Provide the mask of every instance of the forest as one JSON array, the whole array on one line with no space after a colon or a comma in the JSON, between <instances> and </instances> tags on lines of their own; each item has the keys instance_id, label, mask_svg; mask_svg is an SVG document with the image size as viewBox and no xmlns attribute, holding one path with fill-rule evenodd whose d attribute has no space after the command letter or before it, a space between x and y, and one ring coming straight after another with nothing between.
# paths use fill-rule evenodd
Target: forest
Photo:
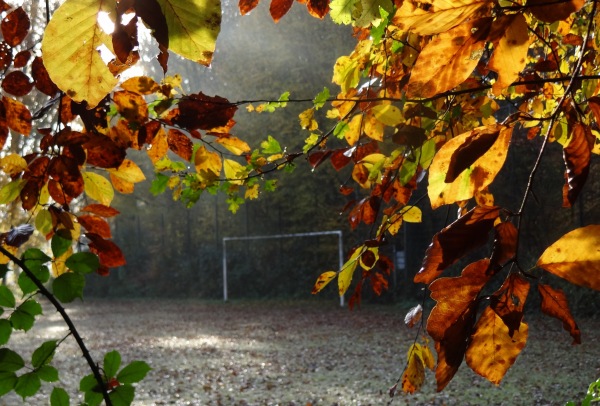
<instances>
[{"instance_id":1,"label":"forest","mask_svg":"<svg viewBox=\"0 0 600 406\"><path fill-rule=\"evenodd\" d=\"M69 306L85 298L133 299L264 300L338 301L354 312L371 304L402 307L405 327L415 332L398 379L389 391L390 397L419 392L430 369L438 392L444 390L462 366L498 386L530 340L527 318L540 313L557 321L574 345L583 342L577 319L597 316L600 305L600 181L598 173L600 146L600 49L597 0L513 1L288 0L223 2L216 0L78 0L26 2L0 0L1 27L0 180L0 271L4 280L0 290L0 397L13 392L24 400L37 394L44 382L54 384L49 400L52 405L71 404L52 360L66 340L74 340L89 369L77 385L86 404L132 404L137 386L152 369L145 359L122 364L118 350L93 355L69 313ZM43 342L25 359L12 344L21 333L27 333L46 315L43 306L55 309L68 330L65 336ZM598 382L593 384L586 399L598 400Z\"/></svg>"}]
</instances>

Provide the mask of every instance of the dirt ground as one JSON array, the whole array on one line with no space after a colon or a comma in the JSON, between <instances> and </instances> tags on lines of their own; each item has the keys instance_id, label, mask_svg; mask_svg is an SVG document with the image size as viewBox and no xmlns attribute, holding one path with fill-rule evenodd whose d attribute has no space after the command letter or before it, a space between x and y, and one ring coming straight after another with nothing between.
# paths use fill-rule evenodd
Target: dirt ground
<instances>
[{"instance_id":1,"label":"dirt ground","mask_svg":"<svg viewBox=\"0 0 600 406\"><path fill-rule=\"evenodd\" d=\"M404 312L396 306L367 306L351 312L332 303L262 302L214 302L150 300L113 301L89 300L67 306L69 311L96 360L101 361L104 354L114 349L120 351L124 364L134 360L145 360L153 368L145 380L137 386L135 405L386 405L389 401L388 390L402 372L408 348L416 334L403 325ZM542 316L526 319L530 326L530 339L524 351L498 388L476 375L464 363L456 377L442 393L436 393L433 373L429 373L422 393L415 395L397 395L391 405L563 405L566 401L581 399L589 383L600 376L600 321L579 320L584 344L575 347L559 322ZM46 313L28 334L14 334L10 346L26 358L34 347L46 340L62 338L67 331L57 313L45 305ZM79 377L90 373L73 340L69 338L61 345L53 363L60 371L61 385L71 393L72 404L76 404ZM47 405L47 397L37 396L23 401L13 393L0 399L0 405ZM45 383L42 390L47 396L53 385Z\"/></svg>"}]
</instances>

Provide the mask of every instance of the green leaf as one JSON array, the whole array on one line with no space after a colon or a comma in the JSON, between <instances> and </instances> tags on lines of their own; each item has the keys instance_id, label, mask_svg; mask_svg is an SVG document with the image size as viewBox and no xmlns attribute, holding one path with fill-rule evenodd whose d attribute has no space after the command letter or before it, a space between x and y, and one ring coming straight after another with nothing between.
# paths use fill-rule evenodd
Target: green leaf
<instances>
[{"instance_id":1,"label":"green leaf","mask_svg":"<svg viewBox=\"0 0 600 406\"><path fill-rule=\"evenodd\" d=\"M271 136L269 135L266 141L261 142L262 153L265 154L277 154L281 152L282 152L281 146L280 145L278 141Z\"/></svg>"},{"instance_id":2,"label":"green leaf","mask_svg":"<svg viewBox=\"0 0 600 406\"><path fill-rule=\"evenodd\" d=\"M6 274L8 271L8 265L6 264L0 264L0 278L4 278Z\"/></svg>"},{"instance_id":3,"label":"green leaf","mask_svg":"<svg viewBox=\"0 0 600 406\"><path fill-rule=\"evenodd\" d=\"M39 288L37 286L29 276L23 272L19 275L18 284L24 296L25 295L35 291ZM47 282L50 276L50 274L46 266L40 266L42 267L32 269L32 272L39 281L43 283Z\"/></svg>"},{"instance_id":4,"label":"green leaf","mask_svg":"<svg viewBox=\"0 0 600 406\"><path fill-rule=\"evenodd\" d=\"M54 387L50 397L50 405L53 406L70 406L70 399L68 393L62 388L58 387Z\"/></svg>"},{"instance_id":5,"label":"green leaf","mask_svg":"<svg viewBox=\"0 0 600 406\"><path fill-rule=\"evenodd\" d=\"M144 379L147 374L151 369L147 363L143 361L133 361L126 366L119 372L117 376L117 380L121 383L126 384L136 383Z\"/></svg>"},{"instance_id":6,"label":"green leaf","mask_svg":"<svg viewBox=\"0 0 600 406\"><path fill-rule=\"evenodd\" d=\"M12 314L10 318L12 325L15 330L21 330L28 331L33 325L35 321L35 316L42 314L42 308L40 304L33 299L29 299L21 304Z\"/></svg>"},{"instance_id":7,"label":"green leaf","mask_svg":"<svg viewBox=\"0 0 600 406\"><path fill-rule=\"evenodd\" d=\"M330 92L328 88L324 87L323 91L316 95L313 101L314 108L318 110L323 107L329 98L330 96Z\"/></svg>"},{"instance_id":8,"label":"green leaf","mask_svg":"<svg viewBox=\"0 0 600 406\"><path fill-rule=\"evenodd\" d=\"M94 272L98 269L99 265L99 260L98 256L92 253L88 252L79 252L70 256L65 262L66 266L70 269L74 271L82 274L86 274Z\"/></svg>"},{"instance_id":9,"label":"green leaf","mask_svg":"<svg viewBox=\"0 0 600 406\"><path fill-rule=\"evenodd\" d=\"M17 381L17 375L13 372L0 372L0 397L1 397L13 390L15 385Z\"/></svg>"},{"instance_id":10,"label":"green leaf","mask_svg":"<svg viewBox=\"0 0 600 406\"><path fill-rule=\"evenodd\" d=\"M15 392L21 396L24 400L27 397L35 395L41 387L41 381L37 373L38 372L30 372L25 374L18 377L14 388Z\"/></svg>"},{"instance_id":11,"label":"green leaf","mask_svg":"<svg viewBox=\"0 0 600 406\"><path fill-rule=\"evenodd\" d=\"M121 357L118 351L111 351L105 355L104 359L103 370L104 368L104 373L108 379L115 377L121 364Z\"/></svg>"},{"instance_id":12,"label":"green leaf","mask_svg":"<svg viewBox=\"0 0 600 406\"><path fill-rule=\"evenodd\" d=\"M161 173L157 173L155 174L156 178L151 182L150 192L155 196L164 193L167 187L170 177L162 174Z\"/></svg>"},{"instance_id":13,"label":"green leaf","mask_svg":"<svg viewBox=\"0 0 600 406\"><path fill-rule=\"evenodd\" d=\"M12 333L13 328L12 325L9 320L4 319L0 319L0 346L5 345L9 340Z\"/></svg>"},{"instance_id":14,"label":"green leaf","mask_svg":"<svg viewBox=\"0 0 600 406\"><path fill-rule=\"evenodd\" d=\"M133 402L135 395L135 390L133 386L129 385L121 385L114 389L109 395L113 406L129 406Z\"/></svg>"},{"instance_id":15,"label":"green leaf","mask_svg":"<svg viewBox=\"0 0 600 406\"><path fill-rule=\"evenodd\" d=\"M56 340L51 340L43 343L33 352L32 357L32 366L37 369L51 362L55 351L57 347Z\"/></svg>"},{"instance_id":16,"label":"green leaf","mask_svg":"<svg viewBox=\"0 0 600 406\"><path fill-rule=\"evenodd\" d=\"M51 246L52 252L55 258L59 257L67 251L71 246L73 242L69 235L68 239L60 235L60 233L56 233L52 238L51 242ZM67 235L69 234L64 234Z\"/></svg>"},{"instance_id":17,"label":"green leaf","mask_svg":"<svg viewBox=\"0 0 600 406\"><path fill-rule=\"evenodd\" d=\"M43 267L43 265L51 260L51 258L39 249L35 248L30 248L24 252L21 259L23 260L27 268L34 273Z\"/></svg>"},{"instance_id":18,"label":"green leaf","mask_svg":"<svg viewBox=\"0 0 600 406\"><path fill-rule=\"evenodd\" d=\"M19 195L21 191L27 182L28 181L23 179L19 179L10 182L3 186L0 190L0 204L7 204L13 202Z\"/></svg>"},{"instance_id":19,"label":"green leaf","mask_svg":"<svg viewBox=\"0 0 600 406\"><path fill-rule=\"evenodd\" d=\"M51 232L53 228L52 217L50 211L46 209L41 209L38 213L35 219L35 226L38 231L44 235L46 235Z\"/></svg>"},{"instance_id":20,"label":"green leaf","mask_svg":"<svg viewBox=\"0 0 600 406\"><path fill-rule=\"evenodd\" d=\"M0 285L0 306L3 307L10 308L14 308L16 304L15 298L14 295L10 289L6 286L2 285L1 287Z\"/></svg>"},{"instance_id":21,"label":"green leaf","mask_svg":"<svg viewBox=\"0 0 600 406\"><path fill-rule=\"evenodd\" d=\"M332 0L330 4L330 17L335 23L340 24L349 25L352 21L352 17L354 12L355 12L358 0Z\"/></svg>"},{"instance_id":22,"label":"green leaf","mask_svg":"<svg viewBox=\"0 0 600 406\"><path fill-rule=\"evenodd\" d=\"M59 380L59 375L58 370L54 367L50 365L44 365L37 370L39 376L41 380L48 382L55 382Z\"/></svg>"},{"instance_id":23,"label":"green leaf","mask_svg":"<svg viewBox=\"0 0 600 406\"><path fill-rule=\"evenodd\" d=\"M0 348L0 373L11 372L15 372L19 370L25 366L24 361L21 356L17 353L7 348Z\"/></svg>"},{"instance_id":24,"label":"green leaf","mask_svg":"<svg viewBox=\"0 0 600 406\"><path fill-rule=\"evenodd\" d=\"M103 398L100 388L93 374L89 374L82 378L80 382L79 390L85 394L84 398L86 403L90 406L94 406L98 405L102 402Z\"/></svg>"},{"instance_id":25,"label":"green leaf","mask_svg":"<svg viewBox=\"0 0 600 406\"><path fill-rule=\"evenodd\" d=\"M67 272L54 279L52 285L52 290L57 299L64 303L68 303L71 302L77 298L83 298L83 290L85 286L85 277L81 274L73 272Z\"/></svg>"},{"instance_id":26,"label":"green leaf","mask_svg":"<svg viewBox=\"0 0 600 406\"><path fill-rule=\"evenodd\" d=\"M354 25L360 27L367 27L372 23L376 23L381 20L382 17L379 10L385 10L389 14L393 10L394 6L391 0L361 0L362 10L362 15L355 21Z\"/></svg>"}]
</instances>

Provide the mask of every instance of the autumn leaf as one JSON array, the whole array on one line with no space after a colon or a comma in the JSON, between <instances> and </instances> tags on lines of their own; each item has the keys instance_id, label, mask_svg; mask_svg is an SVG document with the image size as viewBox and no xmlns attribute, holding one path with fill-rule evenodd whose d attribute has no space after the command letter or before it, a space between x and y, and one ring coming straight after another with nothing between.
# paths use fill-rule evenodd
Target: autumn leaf
<instances>
[{"instance_id":1,"label":"autumn leaf","mask_svg":"<svg viewBox=\"0 0 600 406\"><path fill-rule=\"evenodd\" d=\"M564 235L546 249L539 259L536 265L557 276L577 285L591 288L600 291L600 225L591 225L576 229Z\"/></svg>"},{"instance_id":2,"label":"autumn leaf","mask_svg":"<svg viewBox=\"0 0 600 406\"><path fill-rule=\"evenodd\" d=\"M506 279L503 284L490 298L490 306L503 321L508 329L508 334L511 338L515 331L519 330L523 316L524 307L530 287L530 283L525 279L515 273L511 273Z\"/></svg>"},{"instance_id":3,"label":"autumn leaf","mask_svg":"<svg viewBox=\"0 0 600 406\"><path fill-rule=\"evenodd\" d=\"M107 238L107 239L112 237L110 226L107 221L98 216L92 215L77 215L77 221L89 232L97 234L103 238Z\"/></svg>"},{"instance_id":4,"label":"autumn leaf","mask_svg":"<svg viewBox=\"0 0 600 406\"><path fill-rule=\"evenodd\" d=\"M219 176L222 168L222 161L220 156L217 152L209 151L204 146L200 146L197 150L195 154L194 161L195 167L197 172L201 177L206 178L206 173L210 174L209 177L213 179Z\"/></svg>"},{"instance_id":5,"label":"autumn leaf","mask_svg":"<svg viewBox=\"0 0 600 406\"><path fill-rule=\"evenodd\" d=\"M4 107L6 124L9 128L16 132L26 136L30 134L32 130L32 115L28 108L22 103L14 99L3 96L2 99L2 103Z\"/></svg>"},{"instance_id":6,"label":"autumn leaf","mask_svg":"<svg viewBox=\"0 0 600 406\"><path fill-rule=\"evenodd\" d=\"M353 14L357 7L356 5L360 4L360 0L332 0L330 3L330 16L333 21L338 24L343 24L348 25L352 22L352 18Z\"/></svg>"},{"instance_id":7,"label":"autumn leaf","mask_svg":"<svg viewBox=\"0 0 600 406\"><path fill-rule=\"evenodd\" d=\"M156 134L152 140L150 148L147 151L147 153L152 162L155 164L160 160L166 156L169 149L169 145L167 139L167 134L161 126Z\"/></svg>"},{"instance_id":8,"label":"autumn leaf","mask_svg":"<svg viewBox=\"0 0 600 406\"><path fill-rule=\"evenodd\" d=\"M119 211L111 207L100 204L90 204L81 209L81 211L88 212L95 214L99 216L108 218L109 217L113 217L119 214Z\"/></svg>"},{"instance_id":9,"label":"autumn leaf","mask_svg":"<svg viewBox=\"0 0 600 406\"><path fill-rule=\"evenodd\" d=\"M30 29L30 19L26 11L21 7L17 7L3 18L0 24L0 28L5 42L10 46L14 47L22 43L22 42L28 34Z\"/></svg>"},{"instance_id":10,"label":"autumn leaf","mask_svg":"<svg viewBox=\"0 0 600 406\"><path fill-rule=\"evenodd\" d=\"M512 222L503 222L496 225L494 229L495 233L495 237L492 254L490 260L490 271L495 272L508 261L515 257L517 249L517 241L518 231Z\"/></svg>"},{"instance_id":11,"label":"autumn leaf","mask_svg":"<svg viewBox=\"0 0 600 406\"><path fill-rule=\"evenodd\" d=\"M581 332L574 319L569 309L568 303L564 292L560 289L553 289L551 286L543 284L538 284L538 291L540 294L542 299L541 308L542 312L552 317L559 319L563 324L563 328L568 331L573 339L572 345L581 344Z\"/></svg>"},{"instance_id":12,"label":"autumn leaf","mask_svg":"<svg viewBox=\"0 0 600 406\"><path fill-rule=\"evenodd\" d=\"M193 145L192 141L183 133L181 131L174 129L169 129L167 136L167 142L169 149L182 158L186 161L190 161L192 157Z\"/></svg>"},{"instance_id":13,"label":"autumn leaf","mask_svg":"<svg viewBox=\"0 0 600 406\"><path fill-rule=\"evenodd\" d=\"M81 173L84 181L86 195L104 205L109 206L114 196L114 190L110 182L104 177L96 173L87 171Z\"/></svg>"},{"instance_id":14,"label":"autumn leaf","mask_svg":"<svg viewBox=\"0 0 600 406\"><path fill-rule=\"evenodd\" d=\"M496 125L480 127L452 138L443 145L435 156L429 170L429 179L428 192L432 208L465 200L472 198L475 192L485 190L493 181L505 162L513 129ZM449 183L445 183L449 176L452 181Z\"/></svg>"},{"instance_id":15,"label":"autumn leaf","mask_svg":"<svg viewBox=\"0 0 600 406\"><path fill-rule=\"evenodd\" d=\"M465 81L470 75L479 62L486 44L487 35L493 20L487 18L478 20L472 20L440 34L428 43L422 50L412 71L406 92L406 96L410 98L416 97L427 98L454 88Z\"/></svg>"},{"instance_id":16,"label":"autumn leaf","mask_svg":"<svg viewBox=\"0 0 600 406\"><path fill-rule=\"evenodd\" d=\"M476 324L467 349L465 356L466 361L473 371L487 379L498 386L508 370L514 363L517 357L525 346L528 335L528 327L526 323L521 323L518 329L509 335L509 329L498 315L489 307L487 307Z\"/></svg>"},{"instance_id":17,"label":"autumn leaf","mask_svg":"<svg viewBox=\"0 0 600 406\"><path fill-rule=\"evenodd\" d=\"M519 73L524 69L527 61L527 55L531 40L529 37L528 26L525 17L521 14L516 14L499 17L493 24L492 31L501 30L503 34L494 44L494 50L488 66L492 70L498 72L498 78L492 88L495 95L498 95L518 78Z\"/></svg>"},{"instance_id":18,"label":"autumn leaf","mask_svg":"<svg viewBox=\"0 0 600 406\"><path fill-rule=\"evenodd\" d=\"M146 178L142 171L136 163L126 158L119 167L115 169L108 169L109 173L123 180L133 183L138 183L144 181Z\"/></svg>"},{"instance_id":19,"label":"autumn leaf","mask_svg":"<svg viewBox=\"0 0 600 406\"><path fill-rule=\"evenodd\" d=\"M157 0L162 10L166 20L168 29L168 46L170 50L186 58L206 66L210 65L216 45L217 37L220 31L221 17L221 2L217 0Z\"/></svg>"},{"instance_id":20,"label":"autumn leaf","mask_svg":"<svg viewBox=\"0 0 600 406\"><path fill-rule=\"evenodd\" d=\"M259 0L239 0L238 7L241 15L245 15L249 13L251 11L259 4Z\"/></svg>"},{"instance_id":21,"label":"autumn leaf","mask_svg":"<svg viewBox=\"0 0 600 406\"><path fill-rule=\"evenodd\" d=\"M486 243L488 238L488 234L492 229L499 213L498 207L482 207L478 206L436 234L426 252L422 267L413 279L417 283L424 283L429 284L436 278L449 266L465 255L470 251Z\"/></svg>"},{"instance_id":22,"label":"autumn leaf","mask_svg":"<svg viewBox=\"0 0 600 406\"><path fill-rule=\"evenodd\" d=\"M468 20L473 20L479 17L487 15L491 7L490 2L479 0L433 0L428 2L427 10L416 7L416 2L408 1L404 1L393 17L392 23L404 31L413 31L420 35L430 35L446 32L460 24Z\"/></svg>"},{"instance_id":23,"label":"autumn leaf","mask_svg":"<svg viewBox=\"0 0 600 406\"><path fill-rule=\"evenodd\" d=\"M122 266L126 264L125 258L120 248L115 243L100 236L94 233L86 233L86 237L90 239L89 247L91 252L98 255L101 265L109 268Z\"/></svg>"},{"instance_id":24,"label":"autumn leaf","mask_svg":"<svg viewBox=\"0 0 600 406\"><path fill-rule=\"evenodd\" d=\"M422 306L419 304L409 310L405 316L404 321L405 325L406 325L410 328L414 327L421 319L422 317L423 310Z\"/></svg>"},{"instance_id":25,"label":"autumn leaf","mask_svg":"<svg viewBox=\"0 0 600 406\"><path fill-rule=\"evenodd\" d=\"M224 173L227 180L233 184L238 185L242 185L246 176L247 176L247 171L245 167L239 163L233 160L229 159L225 159L223 162Z\"/></svg>"},{"instance_id":26,"label":"autumn leaf","mask_svg":"<svg viewBox=\"0 0 600 406\"><path fill-rule=\"evenodd\" d=\"M408 350L408 359L407 364L401 379L401 387L403 392L411 394L419 391L423 384L425 379L425 367L433 368L433 358L429 349L429 348L418 343L414 343Z\"/></svg>"},{"instance_id":27,"label":"autumn leaf","mask_svg":"<svg viewBox=\"0 0 600 406\"><path fill-rule=\"evenodd\" d=\"M135 76L137 77L129 78L119 85L125 90L142 95L149 95L158 92L160 89L159 85L151 77L145 76Z\"/></svg>"},{"instance_id":28,"label":"autumn leaf","mask_svg":"<svg viewBox=\"0 0 600 406\"><path fill-rule=\"evenodd\" d=\"M366 246L362 246L355 249L350 257L344 264L340 270L338 274L338 287L339 295L342 296L346 293L351 283L353 276L355 270L359 262L360 257L366 249Z\"/></svg>"},{"instance_id":29,"label":"autumn leaf","mask_svg":"<svg viewBox=\"0 0 600 406\"><path fill-rule=\"evenodd\" d=\"M375 118L385 125L388 126L394 127L398 125L404 121L404 116L403 118L402 112L399 108L393 105L389 104L381 104L374 106L371 110Z\"/></svg>"},{"instance_id":30,"label":"autumn leaf","mask_svg":"<svg viewBox=\"0 0 600 406\"><path fill-rule=\"evenodd\" d=\"M251 148L246 142L236 137L230 136L228 137L220 137L215 139L215 142L222 146L235 155L241 155L250 152Z\"/></svg>"},{"instance_id":31,"label":"autumn leaf","mask_svg":"<svg viewBox=\"0 0 600 406\"><path fill-rule=\"evenodd\" d=\"M54 13L45 30L42 42L42 54L54 56L44 60L44 64L52 81L72 99L78 102L86 101L90 107L95 107L116 85L118 81L103 61L97 49L104 44L105 35L98 23L98 13L102 12L109 16L114 14L116 4L115 0L66 0Z\"/></svg>"},{"instance_id":32,"label":"autumn leaf","mask_svg":"<svg viewBox=\"0 0 600 406\"><path fill-rule=\"evenodd\" d=\"M322 290L329 282L337 276L337 272L333 271L326 271L321 274L316 281L311 293L316 294Z\"/></svg>"},{"instance_id":33,"label":"autumn leaf","mask_svg":"<svg viewBox=\"0 0 600 406\"><path fill-rule=\"evenodd\" d=\"M585 3L585 0L576 0L564 1L553 3L549 3L545 0L529 0L526 2L527 10L533 14L538 20L550 23L560 20L565 20L573 13L582 8Z\"/></svg>"},{"instance_id":34,"label":"autumn leaf","mask_svg":"<svg viewBox=\"0 0 600 406\"><path fill-rule=\"evenodd\" d=\"M269 11L274 22L278 22L291 8L295 0L271 0Z\"/></svg>"},{"instance_id":35,"label":"autumn leaf","mask_svg":"<svg viewBox=\"0 0 600 406\"><path fill-rule=\"evenodd\" d=\"M592 133L590 127L578 122L573 125L569 144L563 150L563 155L566 166L566 174L565 172L566 183L563 188L563 207L571 207L576 200L588 177L589 173L592 150L595 142L595 138Z\"/></svg>"}]
</instances>

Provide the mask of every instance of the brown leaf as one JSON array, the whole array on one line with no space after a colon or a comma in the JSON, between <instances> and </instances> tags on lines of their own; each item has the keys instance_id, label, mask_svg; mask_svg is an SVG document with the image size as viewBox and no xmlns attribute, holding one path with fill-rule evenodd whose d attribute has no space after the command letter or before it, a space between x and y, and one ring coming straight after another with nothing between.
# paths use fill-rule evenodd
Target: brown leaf
<instances>
[{"instance_id":1,"label":"brown leaf","mask_svg":"<svg viewBox=\"0 0 600 406\"><path fill-rule=\"evenodd\" d=\"M32 71L31 73L34 80L34 84L37 89L43 93L50 96L54 96L58 91L58 87L54 84L50 78L48 73L44 65L41 57L38 56L33 59L32 65Z\"/></svg>"},{"instance_id":2,"label":"brown leaf","mask_svg":"<svg viewBox=\"0 0 600 406\"><path fill-rule=\"evenodd\" d=\"M600 248L600 225L590 225L573 230L564 235L557 241L547 248L539 259L536 265L555 275L565 279L571 283L597 290L600 290Z\"/></svg>"},{"instance_id":3,"label":"brown leaf","mask_svg":"<svg viewBox=\"0 0 600 406\"><path fill-rule=\"evenodd\" d=\"M515 273L511 273L506 279L501 287L490 297L490 306L503 321L507 327L509 336L512 337L515 331L519 330L523 316L523 311L524 307L530 287L530 283L525 279Z\"/></svg>"},{"instance_id":4,"label":"brown leaf","mask_svg":"<svg viewBox=\"0 0 600 406\"><path fill-rule=\"evenodd\" d=\"M573 125L570 142L563 150L563 156L566 166L566 174L565 172L566 183L563 188L563 207L571 207L576 200L581 190L585 184L589 173L592 150L595 142L595 137L592 133L590 127L578 122Z\"/></svg>"},{"instance_id":5,"label":"brown leaf","mask_svg":"<svg viewBox=\"0 0 600 406\"><path fill-rule=\"evenodd\" d=\"M330 9L328 0L308 0L307 5L308 12L313 16L318 18L323 19Z\"/></svg>"},{"instance_id":6,"label":"brown leaf","mask_svg":"<svg viewBox=\"0 0 600 406\"><path fill-rule=\"evenodd\" d=\"M5 70L12 64L13 59L12 48L9 44L4 41L0 41L0 70L4 71Z\"/></svg>"},{"instance_id":7,"label":"brown leaf","mask_svg":"<svg viewBox=\"0 0 600 406\"><path fill-rule=\"evenodd\" d=\"M431 244L427 250L426 254L422 267L413 279L417 283L424 283L429 284L436 278L449 266L472 250L479 247L487 242L489 232L493 227L499 213L499 207L485 207L477 206L460 218L439 232L434 236Z\"/></svg>"},{"instance_id":8,"label":"brown leaf","mask_svg":"<svg viewBox=\"0 0 600 406\"><path fill-rule=\"evenodd\" d=\"M563 328L568 331L573 339L572 345L581 344L581 333L569 309L568 303L564 292L560 289L553 289L551 286L543 284L538 284L538 290L542 299L541 308L542 312L552 317L559 319L563 324Z\"/></svg>"},{"instance_id":9,"label":"brown leaf","mask_svg":"<svg viewBox=\"0 0 600 406\"><path fill-rule=\"evenodd\" d=\"M294 0L271 0L269 11L274 21L277 22L289 11L293 4Z\"/></svg>"},{"instance_id":10,"label":"brown leaf","mask_svg":"<svg viewBox=\"0 0 600 406\"><path fill-rule=\"evenodd\" d=\"M11 98L3 97L2 100L6 114L6 122L9 128L16 132L26 136L30 134L32 130L32 116L28 108L20 102Z\"/></svg>"},{"instance_id":11,"label":"brown leaf","mask_svg":"<svg viewBox=\"0 0 600 406\"><path fill-rule=\"evenodd\" d=\"M110 268L125 265L126 261L120 248L113 242L103 238L97 234L91 233L85 233L86 237L90 239L89 247L91 252L97 254L100 260L100 264Z\"/></svg>"},{"instance_id":12,"label":"brown leaf","mask_svg":"<svg viewBox=\"0 0 600 406\"><path fill-rule=\"evenodd\" d=\"M412 328L421 320L422 316L423 310L422 306L419 304L409 310L405 316L404 321L405 325L407 325L407 327Z\"/></svg>"},{"instance_id":13,"label":"brown leaf","mask_svg":"<svg viewBox=\"0 0 600 406\"><path fill-rule=\"evenodd\" d=\"M81 211L92 213L102 217L107 217L105 218L113 217L119 214L119 211L111 207L100 204L90 204L81 209Z\"/></svg>"},{"instance_id":14,"label":"brown leaf","mask_svg":"<svg viewBox=\"0 0 600 406\"><path fill-rule=\"evenodd\" d=\"M259 0L239 0L238 8L239 8L241 15L245 15L249 13L251 11L259 4Z\"/></svg>"},{"instance_id":15,"label":"brown leaf","mask_svg":"<svg viewBox=\"0 0 600 406\"><path fill-rule=\"evenodd\" d=\"M475 332L471 337L469 345L466 351L465 358L467 363L471 369L498 386L508 370L514 363L517 357L525 346L528 335L528 326L524 323L520 323L518 331L509 335L509 329L498 315L488 306L479 319L475 327Z\"/></svg>"},{"instance_id":16,"label":"brown leaf","mask_svg":"<svg viewBox=\"0 0 600 406\"><path fill-rule=\"evenodd\" d=\"M103 238L111 238L112 236L110 226L107 221L98 216L92 215L80 215L76 217L78 221L88 232L97 234Z\"/></svg>"},{"instance_id":17,"label":"brown leaf","mask_svg":"<svg viewBox=\"0 0 600 406\"><path fill-rule=\"evenodd\" d=\"M7 15L0 24L0 26L4 39L4 41L13 47L21 43L29 32L30 26L30 20L28 15L22 7L18 7Z\"/></svg>"},{"instance_id":18,"label":"brown leaf","mask_svg":"<svg viewBox=\"0 0 600 406\"><path fill-rule=\"evenodd\" d=\"M180 130L170 129L167 136L167 142L170 150L187 161L190 161L192 157L193 144L191 140L184 134Z\"/></svg>"},{"instance_id":19,"label":"brown leaf","mask_svg":"<svg viewBox=\"0 0 600 406\"><path fill-rule=\"evenodd\" d=\"M479 127L470 132L468 136L464 138L462 144L457 147L452 153L446 174L445 183L452 183L462 172L468 168L491 148L498 138L502 126L490 126L488 127Z\"/></svg>"},{"instance_id":20,"label":"brown leaf","mask_svg":"<svg viewBox=\"0 0 600 406\"><path fill-rule=\"evenodd\" d=\"M52 158L52 159L48 168L48 173L54 180L60 184L61 190L69 196L73 198L77 197L83 193L84 189L84 182L78 164L74 159L62 155Z\"/></svg>"},{"instance_id":21,"label":"brown leaf","mask_svg":"<svg viewBox=\"0 0 600 406\"><path fill-rule=\"evenodd\" d=\"M573 13L581 9L586 2L583 0L574 0L562 2L549 2L546 0L528 0L526 3L527 10L539 20L545 22L551 23L560 20L565 20Z\"/></svg>"},{"instance_id":22,"label":"brown leaf","mask_svg":"<svg viewBox=\"0 0 600 406\"><path fill-rule=\"evenodd\" d=\"M354 229L360 222L364 222L366 224L373 224L377 218L380 202L377 198L373 197L366 197L359 202L351 211L349 214L349 220L350 224Z\"/></svg>"},{"instance_id":23,"label":"brown leaf","mask_svg":"<svg viewBox=\"0 0 600 406\"><path fill-rule=\"evenodd\" d=\"M32 89L34 84L27 75L20 71L12 71L6 75L2 83L2 89L8 93L16 96L21 97L27 95Z\"/></svg>"},{"instance_id":24,"label":"brown leaf","mask_svg":"<svg viewBox=\"0 0 600 406\"><path fill-rule=\"evenodd\" d=\"M503 222L495 226L495 236L493 250L491 257L490 271L495 272L501 268L505 263L513 258L516 254L516 248L518 231L512 222Z\"/></svg>"},{"instance_id":25,"label":"brown leaf","mask_svg":"<svg viewBox=\"0 0 600 406\"><path fill-rule=\"evenodd\" d=\"M29 61L31 57L31 52L28 50L24 50L17 53L14 58L14 67L17 68L22 68L26 66Z\"/></svg>"},{"instance_id":26,"label":"brown leaf","mask_svg":"<svg viewBox=\"0 0 600 406\"><path fill-rule=\"evenodd\" d=\"M87 164L103 168L118 168L126 157L126 151L116 145L115 142L106 136L93 133L95 134L90 134L90 139L83 146L87 154Z\"/></svg>"},{"instance_id":27,"label":"brown leaf","mask_svg":"<svg viewBox=\"0 0 600 406\"><path fill-rule=\"evenodd\" d=\"M137 16L141 18L151 31L152 36L156 39L158 43L161 47L168 48L169 44L168 28L165 16L159 3L157 0L135 0L135 4L134 6ZM166 65L162 68L166 71Z\"/></svg>"},{"instance_id":28,"label":"brown leaf","mask_svg":"<svg viewBox=\"0 0 600 406\"><path fill-rule=\"evenodd\" d=\"M417 61L412 70L411 77L405 95L410 98L415 97L428 98L455 88L467 79L477 65L485 48L487 35L492 21L490 17L466 22L446 32L441 33L425 46L419 55Z\"/></svg>"},{"instance_id":29,"label":"brown leaf","mask_svg":"<svg viewBox=\"0 0 600 406\"><path fill-rule=\"evenodd\" d=\"M219 96L210 97L201 93L188 95L182 98L178 103L179 113L173 120L174 124L191 131L197 129L204 130L208 130L227 125L234 115L237 110L237 106L231 103L226 99Z\"/></svg>"}]
</instances>

